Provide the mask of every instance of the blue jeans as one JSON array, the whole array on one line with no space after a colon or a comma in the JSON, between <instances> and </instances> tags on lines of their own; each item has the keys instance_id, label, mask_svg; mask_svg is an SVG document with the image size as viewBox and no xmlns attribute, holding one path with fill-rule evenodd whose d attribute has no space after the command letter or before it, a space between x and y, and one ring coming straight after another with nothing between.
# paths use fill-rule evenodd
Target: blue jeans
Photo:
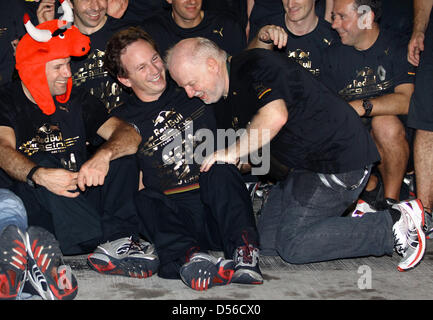
<instances>
[{"instance_id":1,"label":"blue jeans","mask_svg":"<svg viewBox=\"0 0 433 320\"><path fill-rule=\"evenodd\" d=\"M369 174L362 179L364 175L364 168L346 173L334 175L347 186L355 186L350 190L336 183L331 179L331 175L322 175L330 183L326 186L317 173L304 170L292 171L287 178L272 189L258 222L258 228L261 246L261 254L266 255L278 254L287 262L297 264L324 261L343 258L350 258L373 255L378 256L393 253L393 246L392 220L388 211L384 211L364 214L361 218L342 215L350 205L357 200L368 180Z\"/></svg>"},{"instance_id":2,"label":"blue jeans","mask_svg":"<svg viewBox=\"0 0 433 320\"><path fill-rule=\"evenodd\" d=\"M27 217L25 208L21 199L12 192L7 189L0 189L0 233L4 229L9 225L15 225L24 232L27 230Z\"/></svg>"}]
</instances>

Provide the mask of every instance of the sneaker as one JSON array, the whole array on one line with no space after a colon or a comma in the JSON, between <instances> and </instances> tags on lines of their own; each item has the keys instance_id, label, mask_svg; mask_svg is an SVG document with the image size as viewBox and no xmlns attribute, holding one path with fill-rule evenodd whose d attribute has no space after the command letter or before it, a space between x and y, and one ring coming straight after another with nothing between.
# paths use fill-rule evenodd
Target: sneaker
<instances>
[{"instance_id":1,"label":"sneaker","mask_svg":"<svg viewBox=\"0 0 433 320\"><path fill-rule=\"evenodd\" d=\"M230 283L234 272L234 265L233 260L226 260L222 258L217 258L202 252L198 252L193 254L190 260L181 267L180 272L181 278L186 285L195 290L202 291L206 290L214 286L226 285Z\"/></svg>"},{"instance_id":2,"label":"sneaker","mask_svg":"<svg viewBox=\"0 0 433 320\"><path fill-rule=\"evenodd\" d=\"M89 255L87 260L90 267L99 273L113 275L118 275L136 278L146 278L151 276L156 273L159 266L159 260L157 256L154 252L154 247L147 242L142 241L138 243L132 240L132 237L125 237L117 240L105 243L97 247L95 251Z\"/></svg>"},{"instance_id":3,"label":"sneaker","mask_svg":"<svg viewBox=\"0 0 433 320\"><path fill-rule=\"evenodd\" d=\"M0 255L0 299L4 299L13 300L18 298L21 293L25 283L27 264L27 254L24 240L24 236L20 230L14 225L10 225L5 228L0 236L0 246L1 250Z\"/></svg>"},{"instance_id":4,"label":"sneaker","mask_svg":"<svg viewBox=\"0 0 433 320\"><path fill-rule=\"evenodd\" d=\"M29 227L25 240L28 256L28 280L33 287L44 300L70 300L74 299L78 292L78 286L76 278L72 273L71 268L63 263L63 257L58 242L53 235L44 229L37 227Z\"/></svg>"},{"instance_id":5,"label":"sneaker","mask_svg":"<svg viewBox=\"0 0 433 320\"><path fill-rule=\"evenodd\" d=\"M362 217L365 213L372 212L376 212L377 210L373 208L373 207L363 200L361 199L359 199L355 208L352 212L351 216L354 217Z\"/></svg>"},{"instance_id":6,"label":"sneaker","mask_svg":"<svg viewBox=\"0 0 433 320\"><path fill-rule=\"evenodd\" d=\"M245 237L243 235L243 238L246 244L243 246L237 248L234 255L235 268L234 269L235 271L232 280L233 283L250 284L263 284L263 278L259 266L259 249L255 247L247 242Z\"/></svg>"},{"instance_id":7,"label":"sneaker","mask_svg":"<svg viewBox=\"0 0 433 320\"><path fill-rule=\"evenodd\" d=\"M433 218L432 214L426 211L425 212L425 222L424 231L426 235L426 239L430 239L432 238L433 230Z\"/></svg>"},{"instance_id":8,"label":"sneaker","mask_svg":"<svg viewBox=\"0 0 433 320\"><path fill-rule=\"evenodd\" d=\"M393 228L395 247L396 252L403 257L398 265L398 271L405 271L413 268L420 262L424 255L425 249L425 235L423 230L424 222L424 212L422 204L419 200L413 200L401 202L392 207L400 211L401 215L400 219L394 224Z\"/></svg>"}]
</instances>

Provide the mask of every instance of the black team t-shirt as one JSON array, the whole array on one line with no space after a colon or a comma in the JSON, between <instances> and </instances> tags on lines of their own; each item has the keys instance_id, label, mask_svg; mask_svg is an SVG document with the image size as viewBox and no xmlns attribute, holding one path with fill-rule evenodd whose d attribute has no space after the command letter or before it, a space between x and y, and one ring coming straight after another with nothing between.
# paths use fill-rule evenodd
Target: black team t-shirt
<instances>
[{"instance_id":1,"label":"black team t-shirt","mask_svg":"<svg viewBox=\"0 0 433 320\"><path fill-rule=\"evenodd\" d=\"M183 89L179 87L167 76L167 88L156 102L143 102L134 95L122 106L114 110L113 114L135 126L143 137L137 153L140 167L143 173L143 184L147 187L169 195L199 188L200 163L195 162L198 158L194 158L194 152L199 145L203 147L208 143L212 145L215 141L203 141L196 132L201 129L208 129L216 139L216 126L212 109L197 98L189 99Z\"/></svg>"},{"instance_id":2,"label":"black team t-shirt","mask_svg":"<svg viewBox=\"0 0 433 320\"><path fill-rule=\"evenodd\" d=\"M73 89L69 101L63 105L55 101L56 111L51 115L46 115L33 103L26 97L19 81L13 81L0 89L0 126L10 127L14 130L16 138L16 149L37 163L47 155L56 157L65 169L78 170L87 159L86 142L91 143L97 139L97 131L100 127L109 117L106 110L101 102L83 90ZM75 158L75 168L72 163L71 158Z\"/></svg>"},{"instance_id":3,"label":"black team t-shirt","mask_svg":"<svg viewBox=\"0 0 433 320\"><path fill-rule=\"evenodd\" d=\"M156 42L160 53L164 56L166 51L179 41L186 38L197 37L204 37L213 41L221 48L230 54L235 54L240 52L246 48L246 36L239 23L230 15L225 14L221 12L204 11L204 15L203 19L198 26L191 28L182 28L176 24L172 16L171 11L166 11L142 22L142 28L151 35Z\"/></svg>"},{"instance_id":4,"label":"black team t-shirt","mask_svg":"<svg viewBox=\"0 0 433 320\"><path fill-rule=\"evenodd\" d=\"M108 41L115 32L125 28L125 22L108 16L106 23L102 28L89 36L91 43L91 47L89 53L82 57L71 57L71 69L74 88L83 88L90 93L102 101L109 112L125 102L129 95L108 72L104 66L104 61L106 45Z\"/></svg>"},{"instance_id":5,"label":"black team t-shirt","mask_svg":"<svg viewBox=\"0 0 433 320\"><path fill-rule=\"evenodd\" d=\"M263 21L256 33L262 27L266 25L274 25L282 27L288 35L287 45L279 51L283 52L288 57L293 59L309 71L314 75L319 76L322 62L323 53L334 41L339 41L338 34L332 29L330 23L319 17L317 25L314 30L307 34L302 36L295 35L288 30L285 21L285 13L282 14L271 16L263 20ZM249 37L251 39L256 36L253 35Z\"/></svg>"},{"instance_id":6,"label":"black team t-shirt","mask_svg":"<svg viewBox=\"0 0 433 320\"><path fill-rule=\"evenodd\" d=\"M382 30L379 34L378 38L374 44L368 49L360 52L353 47L337 43L331 46L325 53L321 76L322 82L341 96L344 100L349 101L380 96L394 92L394 88L400 84L409 83L414 83L415 73L415 69L407 60L407 47L408 39L399 35L398 36L390 31L386 31Z\"/></svg>"},{"instance_id":7,"label":"black team t-shirt","mask_svg":"<svg viewBox=\"0 0 433 320\"><path fill-rule=\"evenodd\" d=\"M328 89L297 63L274 52L262 49L252 49L244 52L232 58L230 65L230 83L229 94L226 100L233 118L233 123L239 128L245 128L260 108L277 99L284 99L288 112L288 120L278 134L271 142L270 149L273 156L288 168L303 169L324 173L340 173L360 169L367 165L379 160L379 155L373 141L354 110L344 101Z\"/></svg>"}]
</instances>

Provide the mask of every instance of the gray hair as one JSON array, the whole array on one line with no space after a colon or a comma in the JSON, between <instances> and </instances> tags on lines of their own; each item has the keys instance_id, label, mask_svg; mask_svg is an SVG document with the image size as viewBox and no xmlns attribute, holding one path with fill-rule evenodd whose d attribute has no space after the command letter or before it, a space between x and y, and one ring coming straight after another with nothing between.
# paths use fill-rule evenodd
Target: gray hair
<instances>
[{"instance_id":1,"label":"gray hair","mask_svg":"<svg viewBox=\"0 0 433 320\"><path fill-rule=\"evenodd\" d=\"M195 38L185 39L178 43L183 42L187 40L194 40L186 53L188 53L189 61L197 62L200 60L204 60L210 57L217 59L221 59L225 60L227 58L227 54L225 51L218 47L218 45L212 41L206 38L202 37L197 37ZM166 51L165 59L164 59L166 63L167 69L171 63L173 56L174 51L178 48L178 44Z\"/></svg>"}]
</instances>

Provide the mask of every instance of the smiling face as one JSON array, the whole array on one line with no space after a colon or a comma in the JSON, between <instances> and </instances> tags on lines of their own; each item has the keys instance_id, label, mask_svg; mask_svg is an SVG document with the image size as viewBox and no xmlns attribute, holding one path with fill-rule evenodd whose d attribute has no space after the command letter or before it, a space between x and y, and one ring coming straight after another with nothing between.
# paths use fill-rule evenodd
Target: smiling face
<instances>
[{"instance_id":1,"label":"smiling face","mask_svg":"<svg viewBox=\"0 0 433 320\"><path fill-rule=\"evenodd\" d=\"M207 59L201 59L194 63L187 61L178 62L173 62L172 67L170 70L170 74L180 87L184 88L189 98L196 97L201 99L204 103L209 104L217 102L223 95L225 90L225 84L224 79L219 71L217 61L211 57Z\"/></svg>"},{"instance_id":2,"label":"smiling face","mask_svg":"<svg viewBox=\"0 0 433 320\"><path fill-rule=\"evenodd\" d=\"M167 0L168 3L172 5L172 11L173 17L176 23L181 27L185 28L189 28L193 27L197 25L201 22L202 18L201 14L202 0Z\"/></svg>"},{"instance_id":3,"label":"smiling face","mask_svg":"<svg viewBox=\"0 0 433 320\"><path fill-rule=\"evenodd\" d=\"M74 21L75 25L79 28L81 32L86 34L90 34L99 29L105 24L107 18L106 16L108 4L108 0L74 0L73 3Z\"/></svg>"},{"instance_id":4,"label":"smiling face","mask_svg":"<svg viewBox=\"0 0 433 320\"><path fill-rule=\"evenodd\" d=\"M346 45L351 46L355 46L363 40L365 32L365 30L359 28L358 23L360 16L357 11L354 4L354 0L335 0L332 15L333 22L331 27L336 30L341 38L341 42Z\"/></svg>"},{"instance_id":5,"label":"smiling face","mask_svg":"<svg viewBox=\"0 0 433 320\"><path fill-rule=\"evenodd\" d=\"M127 73L127 77L118 77L119 81L126 86L131 88L137 96L143 101L149 102L157 100L164 91L166 87L166 76L163 62L159 54L150 43L141 39L132 43L126 47L120 58L123 67Z\"/></svg>"},{"instance_id":6,"label":"smiling face","mask_svg":"<svg viewBox=\"0 0 433 320\"><path fill-rule=\"evenodd\" d=\"M50 93L52 96L56 96L65 94L67 90L67 83L70 77L72 76L70 68L70 58L65 58L63 59L58 59L52 60L46 63L46 76Z\"/></svg>"},{"instance_id":7,"label":"smiling face","mask_svg":"<svg viewBox=\"0 0 433 320\"><path fill-rule=\"evenodd\" d=\"M282 0L282 3L285 10L287 19L292 22L297 22L303 20L312 14L315 14L314 10L315 0Z\"/></svg>"}]
</instances>

